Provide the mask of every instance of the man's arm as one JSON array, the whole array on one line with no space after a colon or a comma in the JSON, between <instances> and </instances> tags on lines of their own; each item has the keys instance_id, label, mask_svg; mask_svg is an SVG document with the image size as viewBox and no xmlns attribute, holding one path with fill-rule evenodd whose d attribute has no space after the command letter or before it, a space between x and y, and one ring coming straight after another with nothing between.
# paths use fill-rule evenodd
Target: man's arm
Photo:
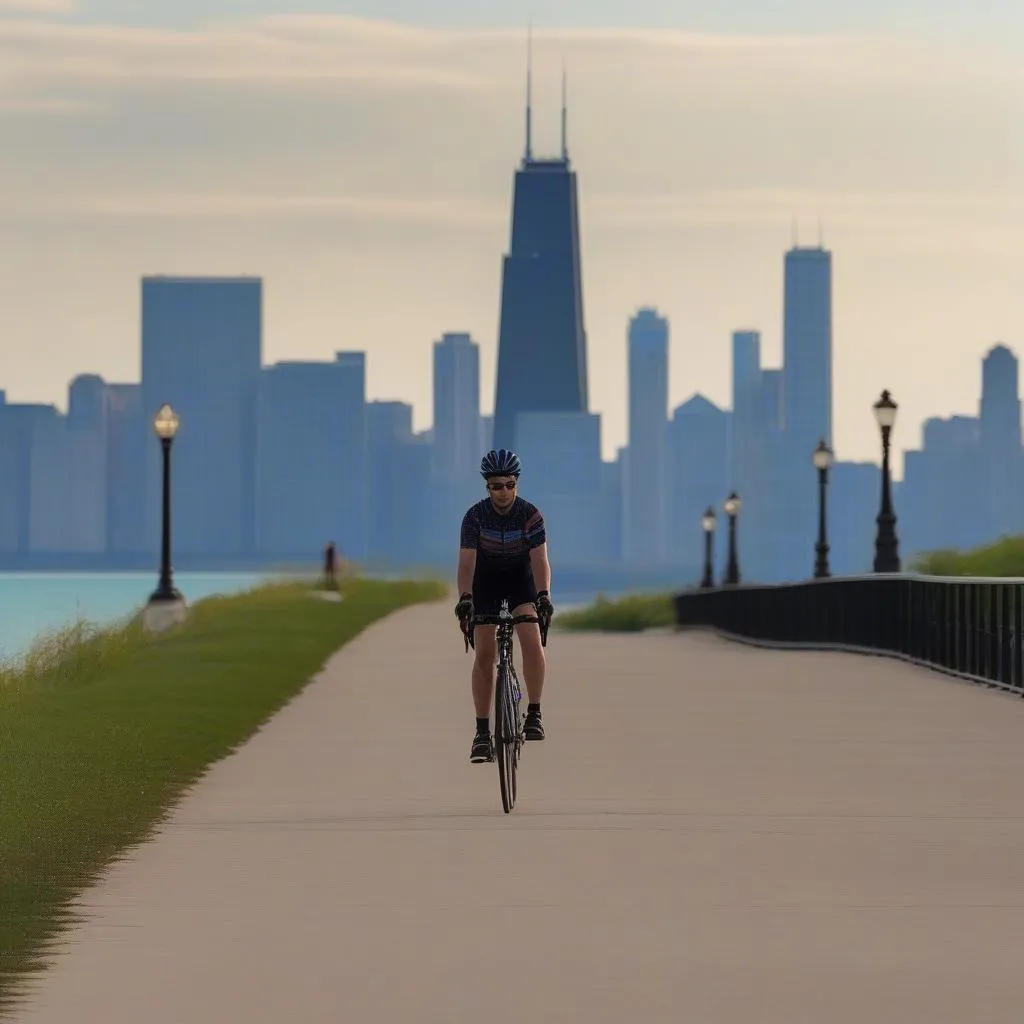
<instances>
[{"instance_id":1,"label":"man's arm","mask_svg":"<svg viewBox=\"0 0 1024 1024\"><path fill-rule=\"evenodd\" d=\"M475 506L468 510L463 518L460 531L460 547L457 572L457 582L460 598L463 594L471 593L476 564L479 541L480 524L478 515Z\"/></svg>"},{"instance_id":2,"label":"man's arm","mask_svg":"<svg viewBox=\"0 0 1024 1024\"><path fill-rule=\"evenodd\" d=\"M548 557L547 543L545 542L530 549L530 560L535 584L538 591L550 591L551 585L551 570Z\"/></svg>"},{"instance_id":3,"label":"man's arm","mask_svg":"<svg viewBox=\"0 0 1024 1024\"><path fill-rule=\"evenodd\" d=\"M477 552L475 548L460 548L458 560L457 581L459 595L472 592L472 586L477 557Z\"/></svg>"}]
</instances>

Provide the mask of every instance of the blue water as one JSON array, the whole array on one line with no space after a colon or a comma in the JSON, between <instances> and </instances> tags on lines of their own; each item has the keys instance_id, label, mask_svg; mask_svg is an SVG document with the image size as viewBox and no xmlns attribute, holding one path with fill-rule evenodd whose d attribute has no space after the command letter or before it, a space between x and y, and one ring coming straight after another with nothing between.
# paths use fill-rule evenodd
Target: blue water
<instances>
[{"instance_id":1,"label":"blue water","mask_svg":"<svg viewBox=\"0 0 1024 1024\"><path fill-rule=\"evenodd\" d=\"M15 658L24 653L40 634L72 624L79 619L100 625L107 625L130 615L144 605L156 585L156 574L143 572L77 573L0 573L0 659ZM175 585L190 603L208 596L244 591L273 575L269 573L184 573L175 573Z\"/></svg>"},{"instance_id":2,"label":"blue water","mask_svg":"<svg viewBox=\"0 0 1024 1024\"><path fill-rule=\"evenodd\" d=\"M132 614L144 605L156 584L156 575L150 572L112 572L22 573L0 572L0 660L16 658L25 652L41 634L70 625L80 619L101 626L111 624ZM175 584L190 603L208 596L240 592L277 575L273 573L183 573L175 573ZM591 594L561 595L556 610L566 611L589 604L596 596Z\"/></svg>"}]
</instances>

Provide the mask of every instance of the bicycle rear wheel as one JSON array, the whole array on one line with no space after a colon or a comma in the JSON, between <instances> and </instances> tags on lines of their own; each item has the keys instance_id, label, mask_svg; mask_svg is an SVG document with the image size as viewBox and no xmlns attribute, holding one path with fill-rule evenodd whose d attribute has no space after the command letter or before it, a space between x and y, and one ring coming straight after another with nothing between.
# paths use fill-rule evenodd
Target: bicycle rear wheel
<instances>
[{"instance_id":1,"label":"bicycle rear wheel","mask_svg":"<svg viewBox=\"0 0 1024 1024\"><path fill-rule=\"evenodd\" d=\"M508 664L499 663L496 684L495 717L495 752L498 763L502 803L505 814L509 813L515 804L517 785L517 732L515 726L515 710Z\"/></svg>"},{"instance_id":2,"label":"bicycle rear wheel","mask_svg":"<svg viewBox=\"0 0 1024 1024\"><path fill-rule=\"evenodd\" d=\"M519 702L520 688L514 664L510 664L510 670L513 686L513 707L514 711L513 718L515 742L514 748L515 752L515 758L517 765L521 756L522 748L524 743L523 720Z\"/></svg>"}]
</instances>

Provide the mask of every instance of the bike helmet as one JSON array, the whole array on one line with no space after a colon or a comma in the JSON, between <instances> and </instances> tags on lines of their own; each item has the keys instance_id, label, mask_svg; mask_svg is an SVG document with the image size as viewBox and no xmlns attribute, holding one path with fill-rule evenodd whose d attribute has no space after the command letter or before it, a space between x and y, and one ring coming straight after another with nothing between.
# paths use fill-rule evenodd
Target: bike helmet
<instances>
[{"instance_id":1,"label":"bike helmet","mask_svg":"<svg viewBox=\"0 0 1024 1024\"><path fill-rule=\"evenodd\" d=\"M504 449L492 450L483 457L480 467L481 475L486 478L494 476L502 476L509 475L519 478L521 471L521 461L514 451Z\"/></svg>"}]
</instances>

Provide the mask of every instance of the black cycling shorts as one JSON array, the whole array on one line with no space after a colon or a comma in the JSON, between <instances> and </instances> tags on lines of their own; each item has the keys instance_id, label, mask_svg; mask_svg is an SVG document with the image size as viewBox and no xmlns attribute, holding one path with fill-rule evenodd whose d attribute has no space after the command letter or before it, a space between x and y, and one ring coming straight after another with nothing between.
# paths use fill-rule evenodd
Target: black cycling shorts
<instances>
[{"instance_id":1,"label":"black cycling shorts","mask_svg":"<svg viewBox=\"0 0 1024 1024\"><path fill-rule=\"evenodd\" d=\"M517 607L524 604L534 604L537 599L537 591L532 573L528 567L524 572L509 573L487 572L474 576L472 593L475 614L486 615L497 615L500 609L501 600L508 599L509 612L514 612Z\"/></svg>"}]
</instances>

